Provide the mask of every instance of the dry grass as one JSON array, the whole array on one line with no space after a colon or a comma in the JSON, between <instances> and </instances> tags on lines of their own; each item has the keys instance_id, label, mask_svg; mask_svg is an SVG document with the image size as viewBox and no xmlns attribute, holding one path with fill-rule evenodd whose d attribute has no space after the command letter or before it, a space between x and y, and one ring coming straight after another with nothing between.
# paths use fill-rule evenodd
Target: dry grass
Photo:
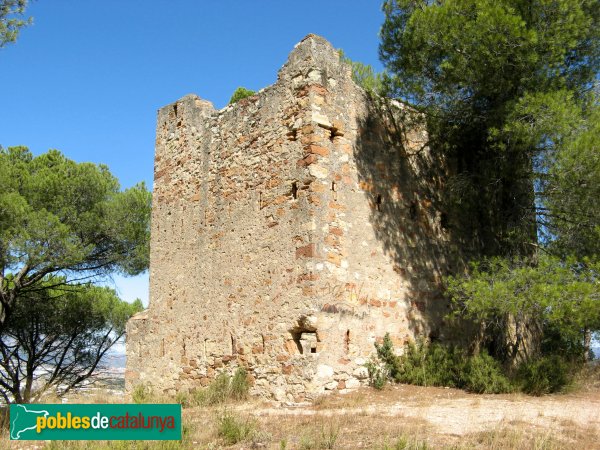
<instances>
[{"instance_id":1,"label":"dry grass","mask_svg":"<svg viewBox=\"0 0 600 450\"><path fill-rule=\"evenodd\" d=\"M467 394L461 391L409 386L396 386L380 391L362 389L346 395L337 394L319 398L311 405L293 408L284 408L251 400L241 403L187 407L183 409L184 437L183 442L58 442L46 444L42 442L10 442L5 431L1 437L0 448L23 449L45 448L49 450L109 449L128 450L155 449L159 450L240 448L293 449L307 450L332 448L337 449L417 450L432 449L489 449L493 450L524 449L544 450L565 449L581 450L599 448L598 424L585 425L573 416L579 407L595 408L599 398L598 391L591 390L574 394L536 398L507 395L496 396ZM490 422L481 422L479 428L470 425L469 420L481 420L484 412L495 411L499 403L515 413L512 418ZM123 402L122 398L94 394L86 398L70 398L69 402ZM552 411L544 409L529 416L527 420L518 419L526 407L546 408L549 404L566 412L561 416L553 415ZM457 434L449 424L453 420L465 424L463 431ZM442 421L435 422L430 414L442 414ZM230 417L224 423L223 417Z\"/></svg>"},{"instance_id":2,"label":"dry grass","mask_svg":"<svg viewBox=\"0 0 600 450\"><path fill-rule=\"evenodd\" d=\"M594 362L596 363L585 366L577 376L574 381L574 387L573 391L577 393L596 393L600 392L600 361Z\"/></svg>"}]
</instances>

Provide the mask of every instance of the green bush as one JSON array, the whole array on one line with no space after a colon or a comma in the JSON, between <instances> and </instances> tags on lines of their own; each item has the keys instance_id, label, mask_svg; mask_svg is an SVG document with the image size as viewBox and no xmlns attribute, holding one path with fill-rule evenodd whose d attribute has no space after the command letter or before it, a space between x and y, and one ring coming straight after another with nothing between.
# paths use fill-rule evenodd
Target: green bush
<instances>
[{"instance_id":1,"label":"green bush","mask_svg":"<svg viewBox=\"0 0 600 450\"><path fill-rule=\"evenodd\" d=\"M521 364L517 373L517 381L520 385L521 390L531 395L540 395L557 392L565 388L571 384L573 380L573 365L568 363L565 359L557 355L545 356L529 362Z\"/></svg>"},{"instance_id":2,"label":"green bush","mask_svg":"<svg viewBox=\"0 0 600 450\"><path fill-rule=\"evenodd\" d=\"M400 356L395 355L390 337L387 333L382 344L376 344L377 358L367 363L371 385L379 389L383 387L388 379L398 382L417 385L454 387L477 393L502 393L511 392L517 389L532 395L538 395L557 392L571 385L575 374L579 367L578 363L569 361L558 355L545 356L521 365L512 381L503 371L500 362L485 352L470 357L463 349L434 343L429 345L423 341L406 345L404 353Z\"/></svg>"},{"instance_id":3,"label":"green bush","mask_svg":"<svg viewBox=\"0 0 600 450\"><path fill-rule=\"evenodd\" d=\"M246 370L239 367L231 378L227 373L222 373L217 376L208 387L192 391L191 395L191 399L186 398L188 405L207 406L225 403L229 401L239 401L247 399L250 387Z\"/></svg>"},{"instance_id":4,"label":"green bush","mask_svg":"<svg viewBox=\"0 0 600 450\"><path fill-rule=\"evenodd\" d=\"M229 101L229 104L233 104L237 102L242 99L252 96L256 93L255 91L247 89L243 87L238 87L234 92L232 96Z\"/></svg>"},{"instance_id":5,"label":"green bush","mask_svg":"<svg viewBox=\"0 0 600 450\"><path fill-rule=\"evenodd\" d=\"M227 412L218 418L218 435L224 440L227 445L232 445L247 440L251 439L256 432L257 427L256 422L249 419L241 419L230 413Z\"/></svg>"},{"instance_id":6,"label":"green bush","mask_svg":"<svg viewBox=\"0 0 600 450\"><path fill-rule=\"evenodd\" d=\"M388 380L389 374L387 367L375 358L373 358L364 365L368 369L369 385L379 390L383 389Z\"/></svg>"},{"instance_id":7,"label":"green bush","mask_svg":"<svg viewBox=\"0 0 600 450\"><path fill-rule=\"evenodd\" d=\"M463 380L465 389L472 392L479 393L504 393L514 390L509 379L503 373L500 363L485 352L478 355L468 358L463 371Z\"/></svg>"},{"instance_id":8,"label":"green bush","mask_svg":"<svg viewBox=\"0 0 600 450\"><path fill-rule=\"evenodd\" d=\"M399 360L397 355L395 354L392 342L388 332L384 337L383 342L381 345L376 342L375 345L377 356L383 365L383 369L382 372L387 374L390 378L395 379L397 378L397 373L399 365Z\"/></svg>"},{"instance_id":9,"label":"green bush","mask_svg":"<svg viewBox=\"0 0 600 450\"><path fill-rule=\"evenodd\" d=\"M455 347L438 344L428 344L424 342L410 343L405 348L404 354L400 356L395 355L390 337L386 334L382 345L375 345L381 366L372 361L367 365L372 385L379 388L383 387L386 376L397 382L417 385L455 387L478 393L495 393L510 392L512 388L510 381L503 373L500 363L486 353L482 353L475 356L469 356L462 350Z\"/></svg>"},{"instance_id":10,"label":"green bush","mask_svg":"<svg viewBox=\"0 0 600 450\"><path fill-rule=\"evenodd\" d=\"M218 404L223 403L229 398L230 392L230 379L229 375L225 373L221 373L211 383L206 390L206 396L207 404Z\"/></svg>"},{"instance_id":11,"label":"green bush","mask_svg":"<svg viewBox=\"0 0 600 450\"><path fill-rule=\"evenodd\" d=\"M395 381L404 383L428 386L437 386L460 387L461 374L463 369L463 355L452 347L447 347L436 344L427 344L423 342L411 343L406 346L404 354L398 358L398 366L395 370Z\"/></svg>"},{"instance_id":12,"label":"green bush","mask_svg":"<svg viewBox=\"0 0 600 450\"><path fill-rule=\"evenodd\" d=\"M243 400L247 399L250 386L248 380L248 375L246 370L242 368L238 368L235 373L231 380L230 384L230 388L229 397L234 400Z\"/></svg>"}]
</instances>

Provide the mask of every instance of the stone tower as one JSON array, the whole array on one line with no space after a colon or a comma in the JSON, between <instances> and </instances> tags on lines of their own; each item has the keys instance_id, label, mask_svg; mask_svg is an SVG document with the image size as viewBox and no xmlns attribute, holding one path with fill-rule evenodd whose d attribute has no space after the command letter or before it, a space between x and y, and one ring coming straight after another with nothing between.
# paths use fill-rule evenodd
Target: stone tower
<instances>
[{"instance_id":1,"label":"stone tower","mask_svg":"<svg viewBox=\"0 0 600 450\"><path fill-rule=\"evenodd\" d=\"M374 350L374 344L388 332L397 346L421 336L439 339L442 320L448 306L440 294L442 278L460 258L458 239L450 236L440 198L448 164L434 157L427 146L425 129L410 125L416 115L398 102L369 95L352 81L350 67L341 61L337 52L325 39L310 34L293 49L276 82L253 96L219 110L192 94L158 111L152 223L149 309L131 318L127 330L127 389L141 382L165 393L207 384L218 373L244 366L252 379L252 393L284 400L300 400L328 390L353 388L366 380L365 363Z\"/></svg>"}]
</instances>

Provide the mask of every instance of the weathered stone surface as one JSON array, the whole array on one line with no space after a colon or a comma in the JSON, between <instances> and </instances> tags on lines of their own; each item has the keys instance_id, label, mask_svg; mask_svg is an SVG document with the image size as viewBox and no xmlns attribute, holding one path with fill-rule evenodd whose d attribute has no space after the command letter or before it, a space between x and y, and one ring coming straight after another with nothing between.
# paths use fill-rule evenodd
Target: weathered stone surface
<instances>
[{"instance_id":1,"label":"weathered stone surface","mask_svg":"<svg viewBox=\"0 0 600 450\"><path fill-rule=\"evenodd\" d=\"M325 389L351 389L367 378L363 365L387 332L398 346L418 336L440 336L440 324L448 306L439 293L441 277L456 269L465 241L441 227L441 194L450 165L428 150L424 129L407 129L411 113L403 104L371 97L353 83L348 65L340 61L338 53L326 40L310 34L293 49L275 84L242 101L218 111L210 103L191 94L159 110L157 128L150 270L151 295L149 310L130 319L127 330L127 390L142 382L168 392L205 385L221 371L232 372L239 366L246 367L252 379L252 393L283 400L308 399Z\"/></svg>"}]
</instances>

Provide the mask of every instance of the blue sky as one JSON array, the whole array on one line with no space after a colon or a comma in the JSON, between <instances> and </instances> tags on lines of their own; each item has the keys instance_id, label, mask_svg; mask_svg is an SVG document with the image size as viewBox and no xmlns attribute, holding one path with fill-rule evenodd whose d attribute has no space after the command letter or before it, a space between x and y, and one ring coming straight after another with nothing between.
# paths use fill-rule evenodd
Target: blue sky
<instances>
[{"instance_id":1,"label":"blue sky","mask_svg":"<svg viewBox=\"0 0 600 450\"><path fill-rule=\"evenodd\" d=\"M152 187L156 110L191 92L214 103L217 108L223 108L238 85L257 90L273 83L293 46L310 32L326 37L336 48L342 48L350 58L381 68L378 58L378 35L383 19L380 0L306 0L302 1L268 0L143 0L37 0L27 9L35 24L22 30L17 42L0 50L0 146L26 145L37 155L55 147L74 160L107 164L125 188L143 180ZM148 275L132 279L114 278L122 298L132 300L138 297L147 302Z\"/></svg>"}]
</instances>

